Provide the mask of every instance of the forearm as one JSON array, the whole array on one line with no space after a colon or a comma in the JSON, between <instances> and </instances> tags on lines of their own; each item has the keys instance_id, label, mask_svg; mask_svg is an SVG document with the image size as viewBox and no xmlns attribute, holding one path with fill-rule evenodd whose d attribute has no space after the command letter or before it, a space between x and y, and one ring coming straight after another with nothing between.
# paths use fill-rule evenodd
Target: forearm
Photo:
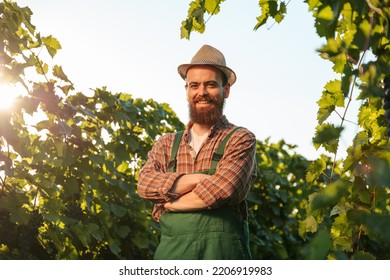
<instances>
[{"instance_id":1,"label":"forearm","mask_svg":"<svg viewBox=\"0 0 390 280\"><path fill-rule=\"evenodd\" d=\"M176 200L169 202L165 203L164 206L165 210L169 212L185 212L196 211L201 210L207 208L207 206L197 195L192 192L187 193Z\"/></svg>"},{"instance_id":2,"label":"forearm","mask_svg":"<svg viewBox=\"0 0 390 280\"><path fill-rule=\"evenodd\" d=\"M191 191L199 183L206 178L210 177L210 175L194 173L196 174L166 173L157 171L147 165L139 174L138 189L139 195L143 198L147 199L155 203L162 203L176 199L182 195Z\"/></svg>"},{"instance_id":3,"label":"forearm","mask_svg":"<svg viewBox=\"0 0 390 280\"><path fill-rule=\"evenodd\" d=\"M143 170L139 175L137 190L140 197L147 199L155 203L162 203L178 198L180 195L172 192L171 190L173 187L176 181L182 174L176 173L164 173L156 171L147 170Z\"/></svg>"},{"instance_id":4,"label":"forearm","mask_svg":"<svg viewBox=\"0 0 390 280\"><path fill-rule=\"evenodd\" d=\"M171 192L180 194L184 194L189 192L196 187L196 185L200 183L203 180L210 177L210 175L203 174L197 173L193 173L195 174L187 174L179 177L175 182L171 190Z\"/></svg>"}]
</instances>

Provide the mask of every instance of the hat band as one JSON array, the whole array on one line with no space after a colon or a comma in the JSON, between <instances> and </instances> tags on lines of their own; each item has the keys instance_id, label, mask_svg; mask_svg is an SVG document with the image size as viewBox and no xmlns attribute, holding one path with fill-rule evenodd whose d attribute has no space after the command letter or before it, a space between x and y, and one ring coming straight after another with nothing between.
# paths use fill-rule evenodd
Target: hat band
<instances>
[{"instance_id":1,"label":"hat band","mask_svg":"<svg viewBox=\"0 0 390 280\"><path fill-rule=\"evenodd\" d=\"M195 60L197 61L192 61L191 64L210 64L224 66L222 65L221 65L214 61L206 60Z\"/></svg>"}]
</instances>

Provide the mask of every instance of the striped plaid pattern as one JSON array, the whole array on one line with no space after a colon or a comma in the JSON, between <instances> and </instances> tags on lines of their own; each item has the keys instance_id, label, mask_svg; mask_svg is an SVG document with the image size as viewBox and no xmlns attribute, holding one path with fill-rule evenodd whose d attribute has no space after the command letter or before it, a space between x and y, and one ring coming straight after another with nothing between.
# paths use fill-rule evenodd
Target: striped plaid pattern
<instances>
[{"instance_id":1,"label":"striped plaid pattern","mask_svg":"<svg viewBox=\"0 0 390 280\"><path fill-rule=\"evenodd\" d=\"M188 125L178 150L176 172L172 173L168 173L168 165L170 160L170 155L175 134L167 134L159 138L148 155L148 159L146 163L139 173L138 186L138 192L141 197L150 200L155 204L152 215L154 219L158 221L160 216L164 213L163 203L179 198L179 194L171 193L170 191L176 179L185 174L193 173L210 169L213 154L225 137L234 127L224 116L221 121L212 128L208 137L197 156L188 143L188 136L189 130L192 124ZM208 179L204 180L193 189L193 192L201 198L210 209L217 208L225 205L233 208L233 209L241 219L247 219L247 208L245 198L250 188L251 184L256 177L256 164L255 159L256 143L256 139L253 133L246 129L242 128L234 133L225 147L224 155L219 163L215 174Z\"/></svg>"}]
</instances>

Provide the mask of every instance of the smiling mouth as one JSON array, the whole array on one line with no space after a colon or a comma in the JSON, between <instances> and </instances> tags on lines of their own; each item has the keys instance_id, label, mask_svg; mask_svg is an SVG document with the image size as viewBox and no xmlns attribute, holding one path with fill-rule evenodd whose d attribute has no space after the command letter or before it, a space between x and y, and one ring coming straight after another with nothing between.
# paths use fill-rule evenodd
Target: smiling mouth
<instances>
[{"instance_id":1,"label":"smiling mouth","mask_svg":"<svg viewBox=\"0 0 390 280\"><path fill-rule=\"evenodd\" d=\"M208 104L213 103L208 100L198 100L200 101L196 101L195 103L200 104Z\"/></svg>"},{"instance_id":2,"label":"smiling mouth","mask_svg":"<svg viewBox=\"0 0 390 280\"><path fill-rule=\"evenodd\" d=\"M207 98L204 97L204 98L195 99L194 102L195 104L204 105L213 104L216 102L213 99L209 98L205 97Z\"/></svg>"}]
</instances>

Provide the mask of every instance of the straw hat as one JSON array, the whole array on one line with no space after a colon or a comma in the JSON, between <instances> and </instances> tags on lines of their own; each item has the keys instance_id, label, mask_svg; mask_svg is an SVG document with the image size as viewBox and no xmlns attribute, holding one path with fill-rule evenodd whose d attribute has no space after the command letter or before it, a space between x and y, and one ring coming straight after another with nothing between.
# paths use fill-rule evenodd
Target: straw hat
<instances>
[{"instance_id":1,"label":"straw hat","mask_svg":"<svg viewBox=\"0 0 390 280\"><path fill-rule=\"evenodd\" d=\"M199 50L194 56L189 64L182 64L178 66L178 72L183 79L185 79L188 70L191 66L198 65L208 65L216 68L222 71L226 75L228 83L232 86L236 80L236 75L233 70L226 66L226 62L223 54L217 49L213 47L208 45L203 45Z\"/></svg>"}]
</instances>

